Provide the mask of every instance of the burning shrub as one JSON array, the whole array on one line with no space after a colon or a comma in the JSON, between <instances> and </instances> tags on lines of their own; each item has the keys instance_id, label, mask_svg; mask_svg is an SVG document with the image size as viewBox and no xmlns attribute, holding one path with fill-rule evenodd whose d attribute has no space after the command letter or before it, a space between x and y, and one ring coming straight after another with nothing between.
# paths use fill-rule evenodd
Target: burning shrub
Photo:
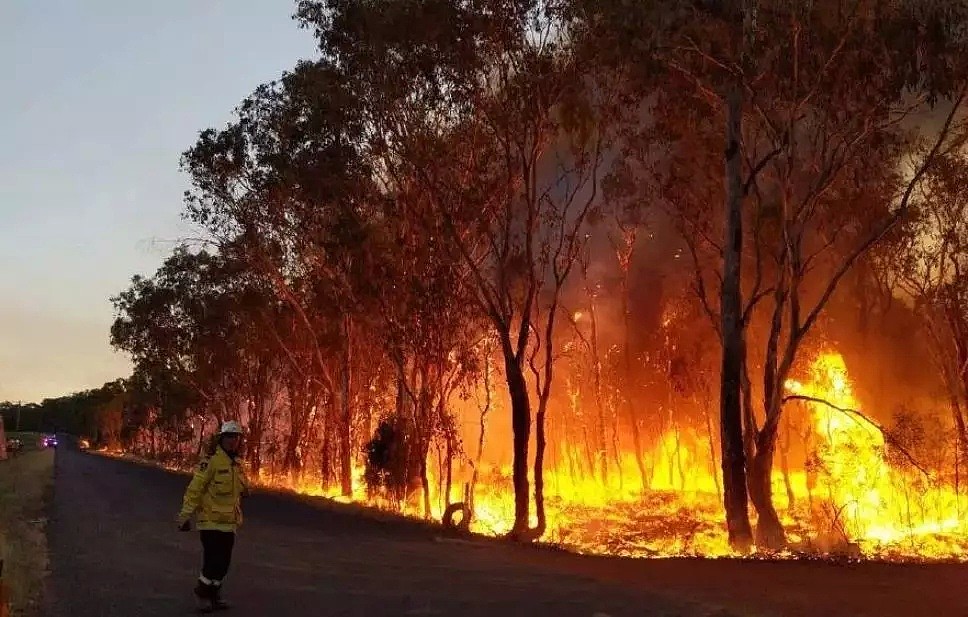
<instances>
[{"instance_id":1,"label":"burning shrub","mask_svg":"<svg viewBox=\"0 0 968 617\"><path fill-rule=\"evenodd\" d=\"M955 465L953 445L957 443L957 434L953 427L947 426L938 415L922 412L900 405L894 412L892 425L885 430L886 451L888 462L894 467L912 473L919 472L923 475L940 476L946 469Z\"/></svg>"},{"instance_id":2,"label":"burning shrub","mask_svg":"<svg viewBox=\"0 0 968 617\"><path fill-rule=\"evenodd\" d=\"M398 505L403 503L411 493L420 487L420 465L416 434L411 422L401 416L389 416L380 421L372 439L365 446L365 455L366 461L364 479L370 496L382 496Z\"/></svg>"}]
</instances>

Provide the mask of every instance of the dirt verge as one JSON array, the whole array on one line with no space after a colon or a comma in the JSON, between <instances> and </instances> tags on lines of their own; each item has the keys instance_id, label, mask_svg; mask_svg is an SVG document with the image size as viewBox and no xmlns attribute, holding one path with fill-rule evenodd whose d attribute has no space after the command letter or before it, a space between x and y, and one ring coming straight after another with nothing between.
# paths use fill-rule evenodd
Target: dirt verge
<instances>
[{"instance_id":1,"label":"dirt verge","mask_svg":"<svg viewBox=\"0 0 968 617\"><path fill-rule=\"evenodd\" d=\"M25 452L0 464L0 557L4 562L2 583L7 589L12 617L33 617L40 614L40 598L47 570L48 558L45 530L45 502L51 490L53 480L54 450L36 450Z\"/></svg>"}]
</instances>

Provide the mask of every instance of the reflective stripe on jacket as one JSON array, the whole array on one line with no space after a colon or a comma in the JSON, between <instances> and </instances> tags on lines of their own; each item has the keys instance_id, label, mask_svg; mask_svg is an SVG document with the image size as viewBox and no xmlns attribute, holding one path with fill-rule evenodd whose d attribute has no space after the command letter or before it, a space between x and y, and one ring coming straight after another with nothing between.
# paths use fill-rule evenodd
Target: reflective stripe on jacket
<instances>
[{"instance_id":1,"label":"reflective stripe on jacket","mask_svg":"<svg viewBox=\"0 0 968 617\"><path fill-rule=\"evenodd\" d=\"M234 531L242 522L240 499L247 491L246 481L241 465L218 446L214 455L201 461L185 493L180 519L187 520L194 514L197 518L197 528L201 530Z\"/></svg>"}]
</instances>

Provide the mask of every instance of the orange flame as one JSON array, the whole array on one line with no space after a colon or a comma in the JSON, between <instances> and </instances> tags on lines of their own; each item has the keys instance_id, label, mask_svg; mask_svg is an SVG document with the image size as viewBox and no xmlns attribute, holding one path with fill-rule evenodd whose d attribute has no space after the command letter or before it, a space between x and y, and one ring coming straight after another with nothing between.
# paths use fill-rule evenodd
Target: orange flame
<instances>
[{"instance_id":1,"label":"orange flame","mask_svg":"<svg viewBox=\"0 0 968 617\"><path fill-rule=\"evenodd\" d=\"M787 414L807 413L805 458L813 462L801 468L774 471L774 494L793 546L823 553L852 547L857 556L924 559L964 559L968 552L968 527L962 520L968 502L942 474L925 474L914 465L897 465L880 426L856 411L864 408L855 396L843 356L834 352L820 354L801 381L790 379L785 386L790 393L811 399L783 411ZM709 448L711 436L695 429L675 425L656 436L653 447L638 457L626 447L610 453L589 452L587 446L554 438L544 481L548 528L543 540L564 545L579 552L648 557L695 555L710 557L730 556L721 505L719 471ZM508 466L482 465L474 488L472 530L489 536L509 532L515 510ZM257 482L263 486L399 511L399 506L368 495L364 488L362 466L354 469L354 494L346 498L336 489L325 489L315 476L292 477L262 473ZM446 504L459 499L470 474L456 469L452 495L442 495L438 478L430 477L431 516L439 521ZM402 506L402 515L423 518L423 499L417 495ZM607 456L613 472L602 478L597 466L598 456ZM573 413L582 414L576 392L568 392ZM645 460L643 472L634 471Z\"/></svg>"}]
</instances>

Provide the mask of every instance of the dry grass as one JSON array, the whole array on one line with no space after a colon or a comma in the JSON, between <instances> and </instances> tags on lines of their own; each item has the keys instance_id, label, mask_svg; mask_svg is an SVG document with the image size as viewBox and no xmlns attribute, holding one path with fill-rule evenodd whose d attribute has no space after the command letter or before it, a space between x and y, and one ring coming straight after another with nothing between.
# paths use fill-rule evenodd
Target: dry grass
<instances>
[{"instance_id":1,"label":"dry grass","mask_svg":"<svg viewBox=\"0 0 968 617\"><path fill-rule=\"evenodd\" d=\"M13 617L32 617L40 613L39 599L47 569L47 549L44 525L45 521L44 502L53 481L54 450L35 450L24 453L0 464L0 559L4 559L3 582L8 589Z\"/></svg>"}]
</instances>

